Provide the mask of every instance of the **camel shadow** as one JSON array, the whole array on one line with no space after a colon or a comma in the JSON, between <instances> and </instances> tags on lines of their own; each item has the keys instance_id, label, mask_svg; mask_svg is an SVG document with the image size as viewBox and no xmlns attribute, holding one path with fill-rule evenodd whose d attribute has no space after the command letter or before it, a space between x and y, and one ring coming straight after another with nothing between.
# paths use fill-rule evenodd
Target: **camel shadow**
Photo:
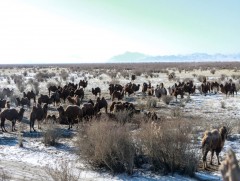
<instances>
[{"instance_id":1,"label":"camel shadow","mask_svg":"<svg viewBox=\"0 0 240 181\"><path fill-rule=\"evenodd\" d=\"M0 139L0 145L1 145L16 146L14 145L18 144L17 138L15 137L11 137L1 136Z\"/></svg>"}]
</instances>

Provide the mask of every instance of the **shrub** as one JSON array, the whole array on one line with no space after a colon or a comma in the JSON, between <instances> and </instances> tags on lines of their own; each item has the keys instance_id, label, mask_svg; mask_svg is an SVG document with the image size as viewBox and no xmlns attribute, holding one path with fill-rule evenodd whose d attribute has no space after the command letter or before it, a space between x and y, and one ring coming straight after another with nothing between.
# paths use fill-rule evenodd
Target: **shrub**
<instances>
[{"instance_id":1,"label":"shrub","mask_svg":"<svg viewBox=\"0 0 240 181\"><path fill-rule=\"evenodd\" d=\"M168 79L169 81L174 80L175 80L176 77L175 72L173 72L168 75Z\"/></svg>"},{"instance_id":2,"label":"shrub","mask_svg":"<svg viewBox=\"0 0 240 181\"><path fill-rule=\"evenodd\" d=\"M12 180L11 174L7 172L4 170L2 169L4 168L0 168L0 180L3 181L7 181Z\"/></svg>"},{"instance_id":3,"label":"shrub","mask_svg":"<svg viewBox=\"0 0 240 181\"><path fill-rule=\"evenodd\" d=\"M45 81L45 80L53 77L57 75L53 72L50 73L46 71L42 71L44 72L39 72L35 75L35 79L36 78L38 82L42 82Z\"/></svg>"},{"instance_id":4,"label":"shrub","mask_svg":"<svg viewBox=\"0 0 240 181\"><path fill-rule=\"evenodd\" d=\"M73 82L74 84L75 77L73 76L70 77L71 82Z\"/></svg>"},{"instance_id":5,"label":"shrub","mask_svg":"<svg viewBox=\"0 0 240 181\"><path fill-rule=\"evenodd\" d=\"M193 77L197 77L197 74L193 73L195 74L192 74Z\"/></svg>"},{"instance_id":6,"label":"shrub","mask_svg":"<svg viewBox=\"0 0 240 181\"><path fill-rule=\"evenodd\" d=\"M23 72L23 76L25 76L25 78L28 74L26 70Z\"/></svg>"},{"instance_id":7,"label":"shrub","mask_svg":"<svg viewBox=\"0 0 240 181\"><path fill-rule=\"evenodd\" d=\"M120 82L120 81L114 78L108 83L111 84L119 84Z\"/></svg>"},{"instance_id":8,"label":"shrub","mask_svg":"<svg viewBox=\"0 0 240 181\"><path fill-rule=\"evenodd\" d=\"M116 120L121 124L123 125L124 124L128 122L130 122L132 115L133 114L129 111L123 110L125 111L120 111L115 113Z\"/></svg>"},{"instance_id":9,"label":"shrub","mask_svg":"<svg viewBox=\"0 0 240 181\"><path fill-rule=\"evenodd\" d=\"M148 108L155 108L157 105L157 100L153 98L149 98L151 99L148 99L146 104Z\"/></svg>"},{"instance_id":10,"label":"shrub","mask_svg":"<svg viewBox=\"0 0 240 181\"><path fill-rule=\"evenodd\" d=\"M225 80L227 76L225 74L221 74L220 79L222 81L224 81Z\"/></svg>"},{"instance_id":11,"label":"shrub","mask_svg":"<svg viewBox=\"0 0 240 181\"><path fill-rule=\"evenodd\" d=\"M212 69L211 68L210 73L215 74L216 70L217 69Z\"/></svg>"},{"instance_id":12,"label":"shrub","mask_svg":"<svg viewBox=\"0 0 240 181\"><path fill-rule=\"evenodd\" d=\"M45 127L47 127L45 131L44 132L43 137L43 141L46 147L47 146L55 146L57 142L58 138L59 140L60 135L55 125L56 124L50 123Z\"/></svg>"},{"instance_id":13,"label":"shrub","mask_svg":"<svg viewBox=\"0 0 240 181\"><path fill-rule=\"evenodd\" d=\"M173 100L173 96L167 95L163 96L162 95L162 100L165 104L169 105L169 103Z\"/></svg>"},{"instance_id":14,"label":"shrub","mask_svg":"<svg viewBox=\"0 0 240 181\"><path fill-rule=\"evenodd\" d=\"M62 70L60 74L59 75L65 82L66 80L67 79L69 75L68 74L65 70Z\"/></svg>"},{"instance_id":15,"label":"shrub","mask_svg":"<svg viewBox=\"0 0 240 181\"><path fill-rule=\"evenodd\" d=\"M142 71L140 70L136 70L132 73L137 76L141 76L142 75Z\"/></svg>"},{"instance_id":16,"label":"shrub","mask_svg":"<svg viewBox=\"0 0 240 181\"><path fill-rule=\"evenodd\" d=\"M126 71L122 71L121 74L124 78L128 78L129 77L129 73Z\"/></svg>"},{"instance_id":17,"label":"shrub","mask_svg":"<svg viewBox=\"0 0 240 181\"><path fill-rule=\"evenodd\" d=\"M111 170L112 173L129 172L127 173L132 174L134 163L135 148L132 142L132 139L126 126L121 125L115 122L103 120L99 121L94 121L85 126L83 130L79 135L77 142L77 146L79 149L81 154L93 167L97 168L101 168L103 167L107 169Z\"/></svg>"},{"instance_id":18,"label":"shrub","mask_svg":"<svg viewBox=\"0 0 240 181\"><path fill-rule=\"evenodd\" d=\"M18 137L17 136L18 140L18 143L19 147L23 147L23 134L22 133L23 129L23 125L21 122L20 124L17 135Z\"/></svg>"},{"instance_id":19,"label":"shrub","mask_svg":"<svg viewBox=\"0 0 240 181\"><path fill-rule=\"evenodd\" d=\"M180 171L180 172L188 175L193 176L197 168L198 159L195 153L194 146L191 142L191 135L190 137L191 129L191 125L185 121L177 120L170 120L172 121L163 122L156 124L158 123L151 122L142 124L142 129L138 136L142 145L142 149L149 158L153 168L153 170L157 171L161 171L165 173Z\"/></svg>"},{"instance_id":20,"label":"shrub","mask_svg":"<svg viewBox=\"0 0 240 181\"><path fill-rule=\"evenodd\" d=\"M116 78L117 74L117 72L115 71L110 71L112 72L108 72L108 74L112 79L115 78Z\"/></svg>"},{"instance_id":21,"label":"shrub","mask_svg":"<svg viewBox=\"0 0 240 181\"><path fill-rule=\"evenodd\" d=\"M225 109L226 107L226 103L223 101L219 102L221 103L221 108Z\"/></svg>"},{"instance_id":22,"label":"shrub","mask_svg":"<svg viewBox=\"0 0 240 181\"><path fill-rule=\"evenodd\" d=\"M39 93L39 82L34 81L33 84L34 90L37 96Z\"/></svg>"},{"instance_id":23,"label":"shrub","mask_svg":"<svg viewBox=\"0 0 240 181\"><path fill-rule=\"evenodd\" d=\"M58 181L77 181L79 180L79 176L74 175L73 172L72 168L71 167L68 162L66 162L62 161L62 162L58 164L57 163L55 168L51 168L50 166L46 166L44 170L45 170L48 175L53 179L51 180Z\"/></svg>"},{"instance_id":24,"label":"shrub","mask_svg":"<svg viewBox=\"0 0 240 181\"><path fill-rule=\"evenodd\" d=\"M170 111L172 112L172 116L175 117L180 117L181 115L181 109L179 107L175 107Z\"/></svg>"},{"instance_id":25,"label":"shrub","mask_svg":"<svg viewBox=\"0 0 240 181\"><path fill-rule=\"evenodd\" d=\"M200 75L199 74L197 78L199 82L203 82L203 80L206 80L206 76Z\"/></svg>"}]
</instances>

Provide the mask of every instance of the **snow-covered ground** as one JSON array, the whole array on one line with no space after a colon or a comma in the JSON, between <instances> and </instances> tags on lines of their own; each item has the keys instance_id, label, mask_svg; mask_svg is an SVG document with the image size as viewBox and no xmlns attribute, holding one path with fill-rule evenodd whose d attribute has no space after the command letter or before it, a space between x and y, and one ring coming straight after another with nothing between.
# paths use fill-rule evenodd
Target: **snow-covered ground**
<instances>
[{"instance_id":1,"label":"snow-covered ground","mask_svg":"<svg viewBox=\"0 0 240 181\"><path fill-rule=\"evenodd\" d=\"M18 133L11 133L13 132L3 133L0 130L0 171L4 169L4 173L10 174L12 180L48 180L51 178L47 175L46 168L50 167L53 168L57 165L65 163L69 164L70 168L74 175L79 176L79 180L154 180L197 180L195 179L178 175L170 176L162 176L146 172L136 171L132 177L125 174L115 175L114 176L106 172L102 172L100 173L89 168L86 163L83 162L76 153L74 143L71 139L65 138L60 140L58 146L52 147L46 147L42 141L42 137L41 133L36 133L32 134L28 133L29 129L28 124L29 114L30 110L27 110L22 124L24 128L23 139L23 148L18 147ZM224 158L227 151L230 148L234 150L238 159L240 158L240 134L237 134L240 129L240 123L238 124L240 116L240 96L227 97L223 94L219 93L215 95L210 95L204 96L197 93L189 98L190 100L185 98L181 103L181 111L184 116L188 116L193 118L197 118L201 121L204 120L209 130L225 123L232 123L236 125L234 128L233 134L228 138L222 151L220 154L222 159ZM90 94L91 88L99 86L102 90L102 94L108 99L110 98L108 91L108 82L114 81L106 74L101 74L100 76L93 78L93 76L89 74L85 74L84 76L79 76L75 73L71 73L69 77L74 76L75 78L75 83L77 83L85 77L89 80L88 87L85 89L87 98L95 98ZM147 78L144 75L138 76L134 83L142 85L143 82L151 81L153 86L155 86L163 81L166 87L173 85L174 81L169 82L166 74L159 73L159 77ZM203 180L221 180L220 172L216 170L212 172L202 171L197 172L195 175ZM6 87L13 88L17 95L22 95L17 88L14 83L8 84L6 78L1 78L1 84L0 88ZM191 73L178 73L177 75L182 79L190 77L194 73L204 74L205 73L196 71ZM123 85L131 81L129 79L125 79L119 75L120 76L114 80ZM46 86L47 82L40 83L40 93L47 94L47 90ZM181 102L179 99L178 102L173 101L171 105L166 106L169 111ZM209 79L214 79L220 76L220 72L216 75L209 75ZM141 97L133 95L135 102L139 101L143 101ZM35 73L29 73L27 79L34 77ZM10 125L9 121L6 121L7 127L6 125L7 130L10 130ZM70 132L64 129L66 135ZM193 78L195 82L199 83L196 78ZM202 132L198 136L200 141ZM76 131L72 131L71 134L76 134ZM159 108L156 112L162 112ZM23 73L15 71L14 73ZM10 106L14 107L14 103ZM159 103L163 104L161 100ZM17 127L20 126L18 122ZM48 82L54 82L54 80Z\"/></svg>"}]
</instances>

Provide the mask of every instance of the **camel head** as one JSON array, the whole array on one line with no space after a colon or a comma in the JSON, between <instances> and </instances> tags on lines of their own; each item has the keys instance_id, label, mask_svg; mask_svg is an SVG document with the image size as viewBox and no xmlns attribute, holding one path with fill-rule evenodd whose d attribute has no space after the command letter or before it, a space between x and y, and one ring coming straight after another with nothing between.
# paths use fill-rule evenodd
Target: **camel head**
<instances>
[{"instance_id":1,"label":"camel head","mask_svg":"<svg viewBox=\"0 0 240 181\"><path fill-rule=\"evenodd\" d=\"M222 140L225 140L227 138L227 134L228 132L226 127L224 126L222 127L221 127L219 131L221 136Z\"/></svg>"}]
</instances>

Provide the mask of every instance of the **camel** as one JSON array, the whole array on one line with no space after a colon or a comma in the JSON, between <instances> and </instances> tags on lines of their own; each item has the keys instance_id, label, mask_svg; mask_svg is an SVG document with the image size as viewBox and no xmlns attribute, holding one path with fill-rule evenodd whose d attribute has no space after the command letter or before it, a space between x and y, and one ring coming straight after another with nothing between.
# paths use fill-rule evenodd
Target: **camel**
<instances>
[{"instance_id":1,"label":"camel","mask_svg":"<svg viewBox=\"0 0 240 181\"><path fill-rule=\"evenodd\" d=\"M36 102L36 96L34 92L32 91L28 91L27 93L23 92L23 97L27 97L29 100L30 102L32 98L34 101L35 104Z\"/></svg>"},{"instance_id":2,"label":"camel","mask_svg":"<svg viewBox=\"0 0 240 181\"><path fill-rule=\"evenodd\" d=\"M74 92L75 97L77 94L82 102L83 99L84 97L84 92L83 88L78 88L80 89L76 89Z\"/></svg>"},{"instance_id":3,"label":"camel","mask_svg":"<svg viewBox=\"0 0 240 181\"><path fill-rule=\"evenodd\" d=\"M17 104L17 106L21 106L28 105L26 106L30 107L30 100L29 99L25 97L26 98L19 99L21 98L16 98Z\"/></svg>"},{"instance_id":4,"label":"camel","mask_svg":"<svg viewBox=\"0 0 240 181\"><path fill-rule=\"evenodd\" d=\"M215 129L210 132L211 131L206 131L202 139L202 145L203 161L203 168L206 169L207 165L206 157L208 152L211 151L211 159L210 163L212 166L212 160L214 153L215 152L216 152L218 163L219 166L220 164L219 157L219 153L220 153L224 145L227 135L227 130L225 126L224 126L219 129L220 130Z\"/></svg>"},{"instance_id":5,"label":"camel","mask_svg":"<svg viewBox=\"0 0 240 181\"><path fill-rule=\"evenodd\" d=\"M20 122L22 120L24 112L25 112L25 109L23 108L21 108L19 112L15 109L4 109L0 115L1 119L1 126L3 133L4 131L7 132L5 128L5 121L6 119L12 122L12 131L16 131L15 124L16 124L16 120L18 120Z\"/></svg>"},{"instance_id":6,"label":"camel","mask_svg":"<svg viewBox=\"0 0 240 181\"><path fill-rule=\"evenodd\" d=\"M7 107L6 106L7 101L5 100L0 99L0 109L3 108Z\"/></svg>"},{"instance_id":7,"label":"camel","mask_svg":"<svg viewBox=\"0 0 240 181\"><path fill-rule=\"evenodd\" d=\"M98 96L96 104L94 105L94 109L95 113L98 113L99 112L101 108L105 108L105 113L107 113L108 104L105 98L103 96L101 100Z\"/></svg>"},{"instance_id":8,"label":"camel","mask_svg":"<svg viewBox=\"0 0 240 181\"><path fill-rule=\"evenodd\" d=\"M110 84L109 87L110 94L111 96L113 92L116 91L122 92L123 90L123 86L119 84Z\"/></svg>"},{"instance_id":9,"label":"camel","mask_svg":"<svg viewBox=\"0 0 240 181\"><path fill-rule=\"evenodd\" d=\"M98 87L94 88L92 88L92 94L95 95L95 99L97 96L98 93L100 98L101 94L101 89Z\"/></svg>"},{"instance_id":10,"label":"camel","mask_svg":"<svg viewBox=\"0 0 240 181\"><path fill-rule=\"evenodd\" d=\"M82 109L83 113L83 117L87 120L89 120L89 117L91 119L95 113L94 110L94 106L90 103L84 103Z\"/></svg>"},{"instance_id":11,"label":"camel","mask_svg":"<svg viewBox=\"0 0 240 181\"><path fill-rule=\"evenodd\" d=\"M88 81L80 80L79 85L79 87L82 86L84 90L87 86L88 84Z\"/></svg>"},{"instance_id":12,"label":"camel","mask_svg":"<svg viewBox=\"0 0 240 181\"><path fill-rule=\"evenodd\" d=\"M52 85L48 87L49 96L50 98L50 94L51 92L55 92L59 89L58 88L56 85Z\"/></svg>"},{"instance_id":13,"label":"camel","mask_svg":"<svg viewBox=\"0 0 240 181\"><path fill-rule=\"evenodd\" d=\"M124 96L124 91L120 92L118 91L114 91L112 94L112 102L116 97L118 100L122 100Z\"/></svg>"},{"instance_id":14,"label":"camel","mask_svg":"<svg viewBox=\"0 0 240 181\"><path fill-rule=\"evenodd\" d=\"M53 100L53 98L48 96L49 95L44 95L42 93L38 99L38 102L41 106L42 103L51 104L52 104Z\"/></svg>"},{"instance_id":15,"label":"camel","mask_svg":"<svg viewBox=\"0 0 240 181\"><path fill-rule=\"evenodd\" d=\"M71 129L74 121L77 120L78 122L82 121L83 116L83 112L81 108L79 106L75 105L70 105L64 110L65 109L61 106L58 108L57 109L59 112L59 119L61 120L66 118L69 124L69 128L67 129Z\"/></svg>"},{"instance_id":16,"label":"camel","mask_svg":"<svg viewBox=\"0 0 240 181\"><path fill-rule=\"evenodd\" d=\"M164 88L163 84L162 82L160 88L157 84L157 88L155 90L155 95L157 98L161 98L162 96L166 96L167 95L167 91L165 87Z\"/></svg>"},{"instance_id":17,"label":"camel","mask_svg":"<svg viewBox=\"0 0 240 181\"><path fill-rule=\"evenodd\" d=\"M8 88L4 88L2 91L3 96L6 97L4 96L11 97L13 94L13 89L11 90Z\"/></svg>"},{"instance_id":18,"label":"camel","mask_svg":"<svg viewBox=\"0 0 240 181\"><path fill-rule=\"evenodd\" d=\"M42 108L40 104L37 104L37 106L33 106L32 111L30 114L30 132L32 132L32 128L35 132L36 130L34 128L34 124L36 119L38 122L38 129L41 129L40 124L40 122L44 120L45 118L46 120L47 114L48 104L44 104Z\"/></svg>"},{"instance_id":19,"label":"camel","mask_svg":"<svg viewBox=\"0 0 240 181\"><path fill-rule=\"evenodd\" d=\"M74 105L76 105L80 106L80 100L78 95L77 95L73 97L68 96L67 98L68 102Z\"/></svg>"}]
</instances>

